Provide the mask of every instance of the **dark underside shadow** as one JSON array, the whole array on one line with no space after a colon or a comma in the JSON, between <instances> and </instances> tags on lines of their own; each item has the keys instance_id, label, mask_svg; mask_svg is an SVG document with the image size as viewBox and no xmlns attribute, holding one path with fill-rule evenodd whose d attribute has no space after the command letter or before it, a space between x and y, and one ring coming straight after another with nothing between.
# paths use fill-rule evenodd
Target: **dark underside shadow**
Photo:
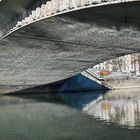
<instances>
[{"instance_id":1,"label":"dark underside shadow","mask_svg":"<svg viewBox=\"0 0 140 140\"><path fill-rule=\"evenodd\" d=\"M47 84L41 85L36 86L20 90L12 92L9 92L3 95L17 95L26 94L24 95L29 94L46 94L50 93L48 94L65 93L79 92L96 91L105 91L110 90L110 89L99 83L95 81L91 80L88 78L80 74L77 74L77 75L70 78L69 78L55 82Z\"/></svg>"}]
</instances>

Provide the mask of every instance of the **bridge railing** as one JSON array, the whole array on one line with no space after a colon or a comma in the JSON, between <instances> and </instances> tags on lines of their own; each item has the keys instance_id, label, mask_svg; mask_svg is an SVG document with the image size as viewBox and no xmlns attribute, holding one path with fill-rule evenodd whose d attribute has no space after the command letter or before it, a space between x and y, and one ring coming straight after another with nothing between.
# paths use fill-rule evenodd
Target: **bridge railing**
<instances>
[{"instance_id":1,"label":"bridge railing","mask_svg":"<svg viewBox=\"0 0 140 140\"><path fill-rule=\"evenodd\" d=\"M0 38L2 38L18 29L29 24L38 20L41 19L45 18L45 17L60 13L65 11L69 11L75 9L77 9L83 7L96 5L100 5L112 3L117 3L133 1L140 1L138 0L38 0L36 4L25 12L24 14L20 16L15 19L4 29L2 34Z\"/></svg>"}]
</instances>

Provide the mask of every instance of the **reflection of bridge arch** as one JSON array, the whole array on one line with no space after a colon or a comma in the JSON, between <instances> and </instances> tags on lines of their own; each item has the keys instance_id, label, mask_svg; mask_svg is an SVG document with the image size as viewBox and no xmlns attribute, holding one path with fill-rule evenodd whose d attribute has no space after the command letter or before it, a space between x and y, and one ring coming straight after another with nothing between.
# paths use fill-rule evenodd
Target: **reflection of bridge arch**
<instances>
[{"instance_id":1,"label":"reflection of bridge arch","mask_svg":"<svg viewBox=\"0 0 140 140\"><path fill-rule=\"evenodd\" d=\"M1 41L0 48L0 62L1 66L0 69L1 75L0 84L15 84L32 85L42 84L59 80L65 78L69 77L93 65L104 61L108 59L127 54L140 51L140 38L139 28L140 19L140 3L138 0L137 2L133 2L112 4L104 6L99 6L92 8L81 9L71 12L69 12L49 18L35 22L16 31L11 34L9 31L9 35Z\"/></svg>"}]
</instances>

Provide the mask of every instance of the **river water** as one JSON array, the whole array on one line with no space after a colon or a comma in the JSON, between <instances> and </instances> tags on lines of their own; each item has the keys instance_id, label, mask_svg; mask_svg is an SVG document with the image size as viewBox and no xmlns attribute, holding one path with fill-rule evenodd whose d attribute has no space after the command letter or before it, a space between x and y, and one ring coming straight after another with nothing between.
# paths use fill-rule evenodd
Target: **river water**
<instances>
[{"instance_id":1,"label":"river water","mask_svg":"<svg viewBox=\"0 0 140 140\"><path fill-rule=\"evenodd\" d=\"M118 90L120 91L98 92L69 93L49 94L30 95L10 96L0 96L0 140L140 140L140 90Z\"/></svg>"}]
</instances>

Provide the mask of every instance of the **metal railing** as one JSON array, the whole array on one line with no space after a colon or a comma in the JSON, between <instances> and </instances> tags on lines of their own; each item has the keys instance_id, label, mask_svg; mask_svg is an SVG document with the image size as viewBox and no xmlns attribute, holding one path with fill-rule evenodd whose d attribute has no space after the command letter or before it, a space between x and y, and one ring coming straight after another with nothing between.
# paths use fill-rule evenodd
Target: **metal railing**
<instances>
[{"instance_id":1,"label":"metal railing","mask_svg":"<svg viewBox=\"0 0 140 140\"><path fill-rule=\"evenodd\" d=\"M29 9L22 15L13 20L2 32L1 39L8 35L9 34L22 27L27 25L40 19L46 18L48 16L55 15L53 14L61 13L65 11L66 12L71 10L80 8L88 6L105 5L103 4L118 3L125 2L136 1L140 1L138 0L38 0L38 1L34 6Z\"/></svg>"}]
</instances>

